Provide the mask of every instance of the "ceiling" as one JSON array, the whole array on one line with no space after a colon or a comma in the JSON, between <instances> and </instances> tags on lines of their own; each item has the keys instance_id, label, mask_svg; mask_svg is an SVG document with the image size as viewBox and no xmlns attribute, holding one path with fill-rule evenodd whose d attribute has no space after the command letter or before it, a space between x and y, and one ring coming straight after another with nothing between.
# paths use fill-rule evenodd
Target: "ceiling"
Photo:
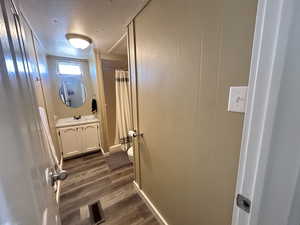
<instances>
[{"instance_id":1,"label":"ceiling","mask_svg":"<svg viewBox=\"0 0 300 225\"><path fill-rule=\"evenodd\" d=\"M93 42L101 52L106 53L118 54L122 55L126 54L126 38L120 39L126 31L126 25L146 3L148 0L17 0L17 4L31 25L32 28L46 49L48 54L60 56L70 57L87 58L88 50L83 51L75 49L69 44L65 37L65 33L77 33L86 35L92 38Z\"/></svg>"}]
</instances>

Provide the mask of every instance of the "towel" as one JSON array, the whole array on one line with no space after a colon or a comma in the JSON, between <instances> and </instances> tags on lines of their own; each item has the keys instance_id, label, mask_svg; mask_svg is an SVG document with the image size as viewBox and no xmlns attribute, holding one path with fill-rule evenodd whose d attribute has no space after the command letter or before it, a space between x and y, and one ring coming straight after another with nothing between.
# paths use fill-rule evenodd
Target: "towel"
<instances>
[{"instance_id":1,"label":"towel","mask_svg":"<svg viewBox=\"0 0 300 225\"><path fill-rule=\"evenodd\" d=\"M92 107L92 113L96 113L97 111L97 103L96 99L92 99L92 104L91 109Z\"/></svg>"},{"instance_id":2,"label":"towel","mask_svg":"<svg viewBox=\"0 0 300 225\"><path fill-rule=\"evenodd\" d=\"M55 149L52 138L50 132L47 116L45 109L43 107L39 107L39 111L41 119L42 124L42 128L43 138L45 139L46 147L48 151L50 159L54 167L55 168L59 168L59 163Z\"/></svg>"}]
</instances>

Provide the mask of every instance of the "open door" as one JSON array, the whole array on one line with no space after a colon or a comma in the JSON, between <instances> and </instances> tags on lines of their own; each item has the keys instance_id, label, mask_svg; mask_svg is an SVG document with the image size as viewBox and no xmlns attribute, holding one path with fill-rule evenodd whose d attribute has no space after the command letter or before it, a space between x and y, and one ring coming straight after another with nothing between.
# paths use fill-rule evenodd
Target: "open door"
<instances>
[{"instance_id":1,"label":"open door","mask_svg":"<svg viewBox=\"0 0 300 225\"><path fill-rule=\"evenodd\" d=\"M60 225L60 219L58 213L58 207L56 202L53 188L49 181L47 172L55 169L45 148L36 98L32 81L32 62L29 58L28 51L25 46L33 37L28 35L27 28L21 20L13 4L10 0L1 0L0 25L1 30L0 43L0 61L1 65L0 70L0 133L1 150L0 165L0 224L15 224L30 225L37 224Z\"/></svg>"}]
</instances>

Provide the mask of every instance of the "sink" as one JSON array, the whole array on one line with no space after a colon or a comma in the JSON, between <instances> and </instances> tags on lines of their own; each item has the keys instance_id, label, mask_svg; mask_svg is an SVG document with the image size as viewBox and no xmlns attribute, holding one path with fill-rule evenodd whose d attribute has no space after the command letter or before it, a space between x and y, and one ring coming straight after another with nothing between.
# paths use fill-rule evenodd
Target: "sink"
<instances>
[{"instance_id":1,"label":"sink","mask_svg":"<svg viewBox=\"0 0 300 225\"><path fill-rule=\"evenodd\" d=\"M87 115L83 116L79 119L78 120L73 118L73 117L62 118L57 120L56 125L56 127L60 127L69 126L85 124L86 123L99 122L99 119L97 118L93 115Z\"/></svg>"},{"instance_id":2,"label":"sink","mask_svg":"<svg viewBox=\"0 0 300 225\"><path fill-rule=\"evenodd\" d=\"M83 116L78 120L92 120L97 118L93 115L85 115L87 116Z\"/></svg>"}]
</instances>

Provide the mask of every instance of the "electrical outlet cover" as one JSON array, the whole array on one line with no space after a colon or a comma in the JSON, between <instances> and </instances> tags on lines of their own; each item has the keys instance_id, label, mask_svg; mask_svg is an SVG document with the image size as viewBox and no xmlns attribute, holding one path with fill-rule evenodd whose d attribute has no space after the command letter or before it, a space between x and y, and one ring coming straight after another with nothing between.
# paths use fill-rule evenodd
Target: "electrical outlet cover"
<instances>
[{"instance_id":1,"label":"electrical outlet cover","mask_svg":"<svg viewBox=\"0 0 300 225\"><path fill-rule=\"evenodd\" d=\"M230 87L229 97L228 106L228 111L233 112L241 112L241 113L245 112L246 108L247 95L247 91L248 87L246 86L241 86L237 87Z\"/></svg>"}]
</instances>

